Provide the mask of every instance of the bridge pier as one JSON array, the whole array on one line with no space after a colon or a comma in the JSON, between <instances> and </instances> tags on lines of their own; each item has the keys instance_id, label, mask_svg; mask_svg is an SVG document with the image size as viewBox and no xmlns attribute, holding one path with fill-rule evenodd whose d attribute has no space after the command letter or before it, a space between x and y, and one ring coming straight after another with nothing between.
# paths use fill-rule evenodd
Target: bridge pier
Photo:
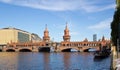
<instances>
[{"instance_id":1,"label":"bridge pier","mask_svg":"<svg viewBox=\"0 0 120 70\"><path fill-rule=\"evenodd\" d=\"M55 50L53 51L55 52L62 52L58 49L57 49Z\"/></svg>"},{"instance_id":2,"label":"bridge pier","mask_svg":"<svg viewBox=\"0 0 120 70\"><path fill-rule=\"evenodd\" d=\"M6 52L6 50L4 49L2 49L2 52Z\"/></svg>"},{"instance_id":3,"label":"bridge pier","mask_svg":"<svg viewBox=\"0 0 120 70\"><path fill-rule=\"evenodd\" d=\"M2 52L6 52L6 47L8 46L3 46L2 48Z\"/></svg>"},{"instance_id":4,"label":"bridge pier","mask_svg":"<svg viewBox=\"0 0 120 70\"><path fill-rule=\"evenodd\" d=\"M19 52L19 49L15 49L15 52Z\"/></svg>"},{"instance_id":5,"label":"bridge pier","mask_svg":"<svg viewBox=\"0 0 120 70\"><path fill-rule=\"evenodd\" d=\"M34 49L34 50L31 51L33 52L39 52L38 49Z\"/></svg>"},{"instance_id":6,"label":"bridge pier","mask_svg":"<svg viewBox=\"0 0 120 70\"><path fill-rule=\"evenodd\" d=\"M54 48L54 52L61 52L60 48L61 47L57 46Z\"/></svg>"},{"instance_id":7,"label":"bridge pier","mask_svg":"<svg viewBox=\"0 0 120 70\"><path fill-rule=\"evenodd\" d=\"M32 52L39 52L38 49L38 47L37 46L33 46L32 48Z\"/></svg>"}]
</instances>

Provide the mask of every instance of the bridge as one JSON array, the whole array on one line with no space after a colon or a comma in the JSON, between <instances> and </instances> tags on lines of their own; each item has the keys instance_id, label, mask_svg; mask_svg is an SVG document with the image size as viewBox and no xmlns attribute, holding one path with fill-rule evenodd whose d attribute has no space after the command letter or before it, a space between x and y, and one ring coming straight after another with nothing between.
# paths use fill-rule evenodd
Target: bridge
<instances>
[{"instance_id":1,"label":"bridge","mask_svg":"<svg viewBox=\"0 0 120 70\"><path fill-rule=\"evenodd\" d=\"M2 47L1 46L0 51L7 52L50 52L51 47L51 43L45 42L33 42L35 43L31 42L20 43L11 42L11 43L6 44L8 45L1 45Z\"/></svg>"},{"instance_id":2,"label":"bridge","mask_svg":"<svg viewBox=\"0 0 120 70\"><path fill-rule=\"evenodd\" d=\"M62 42L61 41L60 46L57 47L56 51L59 52L68 52L72 50L70 49L74 49L78 51L79 52L84 52L89 50L90 49L95 49L97 50L95 51L100 50L100 46L108 46L109 49L110 47L110 42L105 42L101 41L95 42L90 41L92 42L85 41L83 42Z\"/></svg>"},{"instance_id":3,"label":"bridge","mask_svg":"<svg viewBox=\"0 0 120 70\"><path fill-rule=\"evenodd\" d=\"M73 49L74 49L78 51L79 52L85 52L89 50L89 49L93 49L100 50L100 46L108 46L109 49L110 47L110 41L98 41L94 42L92 41L88 41L74 42L67 41L59 42L46 42L42 41L40 42L32 42L18 43L20 42L17 43L13 42L9 43L6 45L2 45L2 48L1 46L0 51L7 52L50 52L52 48L54 50L52 51L59 52L70 52L72 48Z\"/></svg>"},{"instance_id":4,"label":"bridge","mask_svg":"<svg viewBox=\"0 0 120 70\"><path fill-rule=\"evenodd\" d=\"M44 32L43 40L35 42L32 40L31 40L28 42L19 42L13 41L12 43L12 40L8 42L11 42L4 45L0 45L1 47L0 46L0 51L7 52L23 52L27 51L32 52L50 52L53 48L53 51L58 52L67 52L72 50L70 49L74 49L80 52L88 51L89 49L93 48L97 50L101 50L100 49L99 47L104 46L108 46L110 49L109 45L110 47L110 40L105 40L104 35L103 38L99 41L88 41L87 38L83 41L78 41L74 42L70 41L71 35L70 37L69 30L66 22L66 26L64 31L63 40L62 42L52 42L50 39L49 32L47 26L47 24L45 29Z\"/></svg>"}]
</instances>

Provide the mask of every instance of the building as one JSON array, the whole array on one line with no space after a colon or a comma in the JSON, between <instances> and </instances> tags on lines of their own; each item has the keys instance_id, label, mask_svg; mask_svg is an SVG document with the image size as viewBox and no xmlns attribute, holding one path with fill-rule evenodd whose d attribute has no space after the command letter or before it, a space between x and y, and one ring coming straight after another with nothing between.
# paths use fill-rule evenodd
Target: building
<instances>
[{"instance_id":1,"label":"building","mask_svg":"<svg viewBox=\"0 0 120 70\"><path fill-rule=\"evenodd\" d=\"M39 42L43 40L37 35L38 34L33 33L32 32L31 38L32 42Z\"/></svg>"},{"instance_id":2,"label":"building","mask_svg":"<svg viewBox=\"0 0 120 70\"><path fill-rule=\"evenodd\" d=\"M28 42L34 40L35 40L36 36L38 39L38 35L30 33L26 31L15 28L9 27L8 28L4 28L0 29L0 44L3 45L1 44L6 44L12 42L16 42L14 43L19 42ZM40 40L41 40L41 39L40 38Z\"/></svg>"},{"instance_id":3,"label":"building","mask_svg":"<svg viewBox=\"0 0 120 70\"><path fill-rule=\"evenodd\" d=\"M94 42L97 41L97 35L95 34L93 34L93 40Z\"/></svg>"}]
</instances>

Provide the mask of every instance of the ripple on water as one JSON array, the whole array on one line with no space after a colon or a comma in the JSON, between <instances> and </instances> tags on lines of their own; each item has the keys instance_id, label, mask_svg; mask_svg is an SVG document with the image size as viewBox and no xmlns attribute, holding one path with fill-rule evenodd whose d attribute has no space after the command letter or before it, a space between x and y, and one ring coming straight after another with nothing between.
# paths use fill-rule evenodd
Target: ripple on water
<instances>
[{"instance_id":1,"label":"ripple on water","mask_svg":"<svg viewBox=\"0 0 120 70\"><path fill-rule=\"evenodd\" d=\"M93 59L93 55L92 53L88 53L74 52L68 53L70 52L62 53L63 52L59 53L36 53L28 52L30 53L25 53L11 52L13 53L7 52L1 52L0 55L0 70L102 70L100 69L105 70L109 70L110 64L110 57L107 58L102 60L97 60L97 61Z\"/></svg>"}]
</instances>

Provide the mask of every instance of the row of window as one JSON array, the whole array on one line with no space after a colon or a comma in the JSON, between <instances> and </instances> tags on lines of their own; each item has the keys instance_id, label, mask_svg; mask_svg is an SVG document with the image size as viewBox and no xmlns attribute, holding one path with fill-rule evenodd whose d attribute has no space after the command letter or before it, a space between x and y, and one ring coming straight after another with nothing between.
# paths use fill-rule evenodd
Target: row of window
<instances>
[{"instance_id":1,"label":"row of window","mask_svg":"<svg viewBox=\"0 0 120 70\"><path fill-rule=\"evenodd\" d=\"M62 46L75 46L79 47L84 46L99 46L101 44L62 44Z\"/></svg>"},{"instance_id":2,"label":"row of window","mask_svg":"<svg viewBox=\"0 0 120 70\"><path fill-rule=\"evenodd\" d=\"M11 46L18 46L16 47L21 46L19 47L24 46L50 46L50 44L38 44L40 43L36 44L32 45L34 44L14 44L16 45L12 44L14 45L8 45Z\"/></svg>"}]
</instances>

